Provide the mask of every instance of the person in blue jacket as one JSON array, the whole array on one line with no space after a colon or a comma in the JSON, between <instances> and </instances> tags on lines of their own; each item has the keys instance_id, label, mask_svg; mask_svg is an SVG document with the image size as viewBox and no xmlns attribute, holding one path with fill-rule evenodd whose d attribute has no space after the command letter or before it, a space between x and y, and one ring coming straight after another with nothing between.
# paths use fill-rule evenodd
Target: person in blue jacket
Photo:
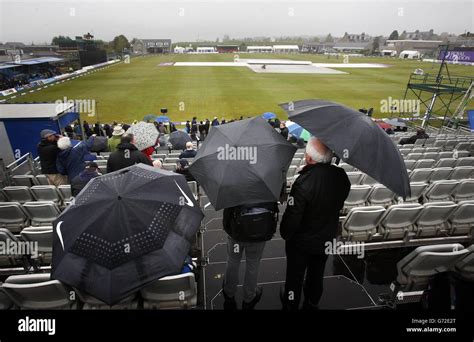
<instances>
[{"instance_id":1,"label":"person in blue jacket","mask_svg":"<svg viewBox=\"0 0 474 342\"><path fill-rule=\"evenodd\" d=\"M61 137L58 141L58 148L62 151L57 155L56 166L59 173L68 177L69 184L70 182L85 169L85 162L94 159L90 153L90 149L93 143L93 136L86 142L72 142L70 138L66 137Z\"/></svg>"}]
</instances>

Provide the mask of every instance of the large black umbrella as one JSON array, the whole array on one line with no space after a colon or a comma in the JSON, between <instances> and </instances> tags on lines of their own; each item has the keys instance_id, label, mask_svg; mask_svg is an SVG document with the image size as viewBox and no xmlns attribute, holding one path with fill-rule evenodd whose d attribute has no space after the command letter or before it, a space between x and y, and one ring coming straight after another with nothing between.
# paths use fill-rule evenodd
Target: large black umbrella
<instances>
[{"instance_id":1,"label":"large black umbrella","mask_svg":"<svg viewBox=\"0 0 474 342\"><path fill-rule=\"evenodd\" d=\"M185 149L186 145L186 143L192 141L190 137L187 133L178 130L171 133L169 137L169 143L171 143L173 149L179 150L180 149Z\"/></svg>"},{"instance_id":2,"label":"large black umbrella","mask_svg":"<svg viewBox=\"0 0 474 342\"><path fill-rule=\"evenodd\" d=\"M318 138L338 155L341 159L359 169L386 186L400 196L404 198L410 196L410 187L408 175L404 161L396 146L385 132L367 116L357 111L337 103L323 100L303 100L279 105L288 112L289 119L296 122Z\"/></svg>"},{"instance_id":3,"label":"large black umbrella","mask_svg":"<svg viewBox=\"0 0 474 342\"><path fill-rule=\"evenodd\" d=\"M167 275L180 273L194 237L199 228L203 215L182 175L158 169L141 164L92 179L76 198L74 203L65 210L54 223L55 231L53 243L52 278L73 286L111 305L118 302L138 290L146 284Z\"/></svg>"},{"instance_id":4,"label":"large black umbrella","mask_svg":"<svg viewBox=\"0 0 474 342\"><path fill-rule=\"evenodd\" d=\"M279 134L261 116L213 127L199 150L189 170L204 189L212 205L217 210L244 204L278 201L280 193L286 177L286 173L296 149Z\"/></svg>"}]
</instances>

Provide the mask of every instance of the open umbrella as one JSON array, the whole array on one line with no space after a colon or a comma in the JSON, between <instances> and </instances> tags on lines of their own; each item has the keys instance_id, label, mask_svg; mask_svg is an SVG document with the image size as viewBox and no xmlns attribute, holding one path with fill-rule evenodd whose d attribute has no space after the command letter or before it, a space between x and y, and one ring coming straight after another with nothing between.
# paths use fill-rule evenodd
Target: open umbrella
<instances>
[{"instance_id":1,"label":"open umbrella","mask_svg":"<svg viewBox=\"0 0 474 342\"><path fill-rule=\"evenodd\" d=\"M311 134L306 130L302 127L294 122L287 120L285 124L288 129L289 133L293 136L297 138L300 138L306 141L308 141L311 136Z\"/></svg>"},{"instance_id":2,"label":"open umbrella","mask_svg":"<svg viewBox=\"0 0 474 342\"><path fill-rule=\"evenodd\" d=\"M185 149L186 145L186 143L192 141L191 137L185 132L181 131L178 130L171 133L170 134L169 139L169 143L171 144L173 149L180 150Z\"/></svg>"},{"instance_id":3,"label":"open umbrella","mask_svg":"<svg viewBox=\"0 0 474 342\"><path fill-rule=\"evenodd\" d=\"M135 144L137 148L141 151L151 146L155 146L159 135L159 133L154 124L141 121L133 125L127 130L126 134L133 134L135 138Z\"/></svg>"},{"instance_id":4,"label":"open umbrella","mask_svg":"<svg viewBox=\"0 0 474 342\"><path fill-rule=\"evenodd\" d=\"M156 123L157 122L169 122L170 120L170 118L169 117L164 115L161 115L155 118Z\"/></svg>"},{"instance_id":5,"label":"open umbrella","mask_svg":"<svg viewBox=\"0 0 474 342\"><path fill-rule=\"evenodd\" d=\"M157 116L154 114L148 114L144 116L144 121L153 121L155 120Z\"/></svg>"},{"instance_id":6,"label":"open umbrella","mask_svg":"<svg viewBox=\"0 0 474 342\"><path fill-rule=\"evenodd\" d=\"M273 119L277 117L275 113L271 112L264 112L266 113L262 114L262 117L267 120Z\"/></svg>"},{"instance_id":7,"label":"open umbrella","mask_svg":"<svg viewBox=\"0 0 474 342\"><path fill-rule=\"evenodd\" d=\"M92 179L73 202L58 218L54 223L55 231L53 242L52 277L85 292L110 305L118 302L135 292L145 285L164 276L180 273L185 259L190 249L193 238L199 228L203 215L188 186L184 176L145 165L140 164Z\"/></svg>"},{"instance_id":8,"label":"open umbrella","mask_svg":"<svg viewBox=\"0 0 474 342\"><path fill-rule=\"evenodd\" d=\"M189 170L204 189L212 205L217 210L244 204L252 204L264 202L278 202L282 186L286 179L286 173L296 149L278 133L261 117L256 117L217 126L212 129L199 150Z\"/></svg>"},{"instance_id":9,"label":"open umbrella","mask_svg":"<svg viewBox=\"0 0 474 342\"><path fill-rule=\"evenodd\" d=\"M338 155L341 159L359 169L386 186L404 199L410 195L410 185L405 163L396 146L385 132L369 117L357 111L337 103L323 100L303 100L279 105L288 112L289 118L299 124L317 137Z\"/></svg>"}]
</instances>

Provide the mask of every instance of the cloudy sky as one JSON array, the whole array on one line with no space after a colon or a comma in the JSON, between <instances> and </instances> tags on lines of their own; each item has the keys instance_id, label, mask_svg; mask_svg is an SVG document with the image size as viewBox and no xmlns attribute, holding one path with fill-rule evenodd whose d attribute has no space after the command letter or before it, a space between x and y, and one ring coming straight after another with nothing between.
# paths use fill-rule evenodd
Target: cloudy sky
<instances>
[{"instance_id":1,"label":"cloudy sky","mask_svg":"<svg viewBox=\"0 0 474 342\"><path fill-rule=\"evenodd\" d=\"M214 40L225 35L236 38L262 36L323 35L330 33L334 36L341 36L346 31L353 33L365 32L372 35L389 35L392 30L407 31L434 29L436 33L447 32L459 34L467 31L474 32L474 0L318 0L115 0L0 0L0 42L13 41L42 43L49 42L54 35L77 36L91 31L97 39L112 40L115 35L124 34L129 38L170 38L174 41L193 41L199 39L207 39Z\"/></svg>"}]
</instances>

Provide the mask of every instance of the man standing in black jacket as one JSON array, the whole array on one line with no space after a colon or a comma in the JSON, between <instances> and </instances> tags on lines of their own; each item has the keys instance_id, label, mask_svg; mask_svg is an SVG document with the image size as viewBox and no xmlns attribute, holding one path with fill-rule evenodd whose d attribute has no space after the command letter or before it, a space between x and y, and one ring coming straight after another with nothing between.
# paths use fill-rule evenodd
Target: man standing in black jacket
<instances>
[{"instance_id":1,"label":"man standing in black jacket","mask_svg":"<svg viewBox=\"0 0 474 342\"><path fill-rule=\"evenodd\" d=\"M304 309L316 309L323 291L323 278L325 266L328 256L325 252L327 241L332 241L336 236L339 219L339 213L349 193L351 184L344 169L331 165L332 153L319 139L313 138L307 144L305 157L306 165L300 172L298 177L292 187L285 212L280 227L281 236L286 242L287 266L285 290L282 299L284 308L290 310L297 310L299 306L302 288L304 282Z\"/></svg>"},{"instance_id":2,"label":"man standing in black jacket","mask_svg":"<svg viewBox=\"0 0 474 342\"><path fill-rule=\"evenodd\" d=\"M57 144L58 134L54 131L49 129L45 129L40 132L41 140L37 147L37 150L40 161L41 167L41 173L47 176L48 182L52 185L57 186L67 184L67 180L66 177L60 174L57 169L56 164L57 157L60 151Z\"/></svg>"},{"instance_id":3,"label":"man standing in black jacket","mask_svg":"<svg viewBox=\"0 0 474 342\"><path fill-rule=\"evenodd\" d=\"M117 150L111 153L107 162L107 171L108 173L116 171L136 164L141 163L152 166L152 162L145 154L138 150L134 143L134 138L133 134L128 134L121 137L121 143L117 145Z\"/></svg>"}]
</instances>

